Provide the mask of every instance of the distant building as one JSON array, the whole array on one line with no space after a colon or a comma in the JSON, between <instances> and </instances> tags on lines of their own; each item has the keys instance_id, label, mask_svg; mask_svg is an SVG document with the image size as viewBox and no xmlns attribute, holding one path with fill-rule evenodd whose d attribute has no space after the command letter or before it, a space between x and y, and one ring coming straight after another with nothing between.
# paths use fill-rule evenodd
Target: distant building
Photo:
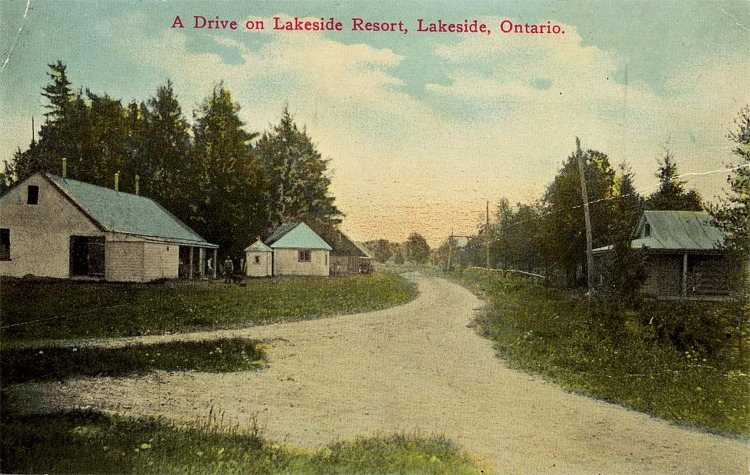
<instances>
[{"instance_id":1,"label":"distant building","mask_svg":"<svg viewBox=\"0 0 750 475\"><path fill-rule=\"evenodd\" d=\"M165 278L193 277L205 274L206 250L212 251L214 264L218 246L209 243L165 209L151 199L45 173L37 173L15 186L0 198L0 275L20 277L27 275L60 278L91 278L115 281L133 281L142 282Z\"/></svg>"},{"instance_id":2,"label":"distant building","mask_svg":"<svg viewBox=\"0 0 750 475\"><path fill-rule=\"evenodd\" d=\"M309 227L303 222L297 222L282 225L273 232L265 241L265 245L272 249L272 275L277 276L293 275L304 276L330 276L330 254L332 247ZM245 266L253 265L250 263Z\"/></svg>"},{"instance_id":3,"label":"distant building","mask_svg":"<svg viewBox=\"0 0 750 475\"><path fill-rule=\"evenodd\" d=\"M332 275L353 274L370 272L372 269L373 258L365 247L351 239L350 237L340 230L333 229L328 231L324 231L320 233L323 238L332 248L330 255L330 271Z\"/></svg>"},{"instance_id":4,"label":"distant building","mask_svg":"<svg viewBox=\"0 0 750 475\"><path fill-rule=\"evenodd\" d=\"M725 237L721 230L712 224L712 219L709 213L692 211L644 211L630 246L644 255L647 277L641 291L647 295L659 298L698 298L724 296L731 294L732 290L731 264L728 252L724 245ZM611 255L613 245L593 250L600 282L606 280L602 273L606 267L604 263Z\"/></svg>"}]
</instances>

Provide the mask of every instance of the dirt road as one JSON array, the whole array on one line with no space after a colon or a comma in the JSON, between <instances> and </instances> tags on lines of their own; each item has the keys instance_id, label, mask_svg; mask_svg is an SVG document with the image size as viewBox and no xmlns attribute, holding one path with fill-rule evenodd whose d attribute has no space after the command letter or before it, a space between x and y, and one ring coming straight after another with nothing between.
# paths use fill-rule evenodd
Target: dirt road
<instances>
[{"instance_id":1,"label":"dirt road","mask_svg":"<svg viewBox=\"0 0 750 475\"><path fill-rule=\"evenodd\" d=\"M270 369L261 372L216 374L188 373L159 373L144 377L115 379L82 379L36 386L48 395L48 402L69 406L89 406L137 415L163 415L178 421L194 421L207 416L209 406L224 413L225 420L247 424L255 414L269 438L284 443L311 448L361 435L400 431L443 434L479 458L484 465L502 473L558 472L563 473L747 473L750 446L735 440L684 429L619 407L568 393L540 379L506 367L495 355L490 342L468 327L482 302L463 288L442 279L419 277L420 295L410 303L384 311L230 331L137 339L145 342L168 338L200 338L237 335L270 340Z\"/></svg>"}]
</instances>

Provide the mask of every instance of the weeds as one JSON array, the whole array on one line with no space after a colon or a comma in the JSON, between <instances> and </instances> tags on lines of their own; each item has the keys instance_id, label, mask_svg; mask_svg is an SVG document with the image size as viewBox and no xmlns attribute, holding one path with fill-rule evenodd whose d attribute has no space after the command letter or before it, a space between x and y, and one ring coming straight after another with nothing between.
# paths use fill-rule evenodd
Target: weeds
<instances>
[{"instance_id":1,"label":"weeds","mask_svg":"<svg viewBox=\"0 0 750 475\"><path fill-rule=\"evenodd\" d=\"M336 443L313 453L290 449L265 441L255 428L245 432L223 433L215 428L178 428L161 419L141 419L106 415L92 411L72 411L64 413L4 418L0 471L31 473L370 473L478 473L479 469L470 458L448 441L440 438L424 438L402 435L358 439L353 442Z\"/></svg>"},{"instance_id":2,"label":"weeds","mask_svg":"<svg viewBox=\"0 0 750 475\"><path fill-rule=\"evenodd\" d=\"M535 285L513 278L504 278L479 270L463 272L460 281L471 288L484 293L490 300L487 311L477 319L480 331L495 342L498 352L519 369L541 374L567 388L652 414L682 424L725 434L750 436L750 364L743 356L747 350L741 347L739 335L731 329L739 309L734 304L720 303L658 302L648 301L634 307L603 301L588 301L559 290Z\"/></svg>"}]
</instances>

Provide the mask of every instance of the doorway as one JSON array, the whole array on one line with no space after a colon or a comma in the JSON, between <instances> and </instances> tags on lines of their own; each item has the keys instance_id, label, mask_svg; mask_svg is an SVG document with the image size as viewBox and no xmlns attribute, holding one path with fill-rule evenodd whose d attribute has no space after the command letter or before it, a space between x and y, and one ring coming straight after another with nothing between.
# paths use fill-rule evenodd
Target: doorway
<instances>
[{"instance_id":1,"label":"doorway","mask_svg":"<svg viewBox=\"0 0 750 475\"><path fill-rule=\"evenodd\" d=\"M70 273L71 277L105 277L105 242L104 237L78 236L70 236Z\"/></svg>"}]
</instances>

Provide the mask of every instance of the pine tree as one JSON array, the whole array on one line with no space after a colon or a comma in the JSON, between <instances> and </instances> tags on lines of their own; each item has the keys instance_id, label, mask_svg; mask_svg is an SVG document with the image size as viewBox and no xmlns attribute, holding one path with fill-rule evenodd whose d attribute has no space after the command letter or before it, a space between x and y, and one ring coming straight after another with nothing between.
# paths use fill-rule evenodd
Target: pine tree
<instances>
[{"instance_id":1,"label":"pine tree","mask_svg":"<svg viewBox=\"0 0 750 475\"><path fill-rule=\"evenodd\" d=\"M38 141L32 141L28 149L24 151L18 150L7 166L7 173L19 181L37 172L49 172L60 174L61 160L65 156L69 161L74 158L76 150L75 143L70 134L77 128L73 125L80 111L80 94L73 93L67 75L66 66L60 60L48 66L50 70L47 74L51 82L43 88L42 94L48 101L45 114L46 121L40 128Z\"/></svg>"},{"instance_id":2,"label":"pine tree","mask_svg":"<svg viewBox=\"0 0 750 475\"><path fill-rule=\"evenodd\" d=\"M334 203L335 199L329 194L330 179L327 175L328 160L324 160L304 130L300 131L286 107L280 121L271 131L263 134L254 150L268 169L269 186L266 200L269 205L269 221L273 227L285 222L302 220L314 225L334 226L338 224L342 215Z\"/></svg>"},{"instance_id":3,"label":"pine tree","mask_svg":"<svg viewBox=\"0 0 750 475\"><path fill-rule=\"evenodd\" d=\"M256 237L266 224L264 201L265 184L263 167L250 151L250 142L255 135L247 132L238 115L240 106L233 101L230 91L220 82L195 113L195 121L193 129L195 143L189 178L193 189L191 201L192 209L188 220L191 225L208 240L217 244L233 256L240 255L244 247Z\"/></svg>"},{"instance_id":4,"label":"pine tree","mask_svg":"<svg viewBox=\"0 0 750 475\"><path fill-rule=\"evenodd\" d=\"M727 179L730 189L722 202L710 208L715 223L723 230L727 237L726 244L729 248L734 262L733 275L739 284L740 305L737 312L737 324L736 331L739 349L740 361L747 361L747 318L750 313L750 106L745 106L740 112L735 122L738 128L737 132L730 132L727 137L736 144L732 152L740 158L739 166Z\"/></svg>"},{"instance_id":5,"label":"pine tree","mask_svg":"<svg viewBox=\"0 0 750 475\"><path fill-rule=\"evenodd\" d=\"M188 218L189 213L189 202L191 195L191 188L196 185L191 180L191 148L190 127L183 114L182 109L174 92L172 82L168 80L165 85L158 87L155 96L139 107L139 114L142 118L142 141L141 175L143 193L157 200L180 217Z\"/></svg>"},{"instance_id":6,"label":"pine tree","mask_svg":"<svg viewBox=\"0 0 750 475\"><path fill-rule=\"evenodd\" d=\"M663 159L659 160L659 167L655 176L659 179L660 184L659 189L650 196L646 203L647 209L654 210L667 210L700 211L703 209L702 200L699 194L695 190L685 191L684 186L685 182L678 178L678 173L677 166L674 162L674 157L670 151L666 150Z\"/></svg>"}]
</instances>

